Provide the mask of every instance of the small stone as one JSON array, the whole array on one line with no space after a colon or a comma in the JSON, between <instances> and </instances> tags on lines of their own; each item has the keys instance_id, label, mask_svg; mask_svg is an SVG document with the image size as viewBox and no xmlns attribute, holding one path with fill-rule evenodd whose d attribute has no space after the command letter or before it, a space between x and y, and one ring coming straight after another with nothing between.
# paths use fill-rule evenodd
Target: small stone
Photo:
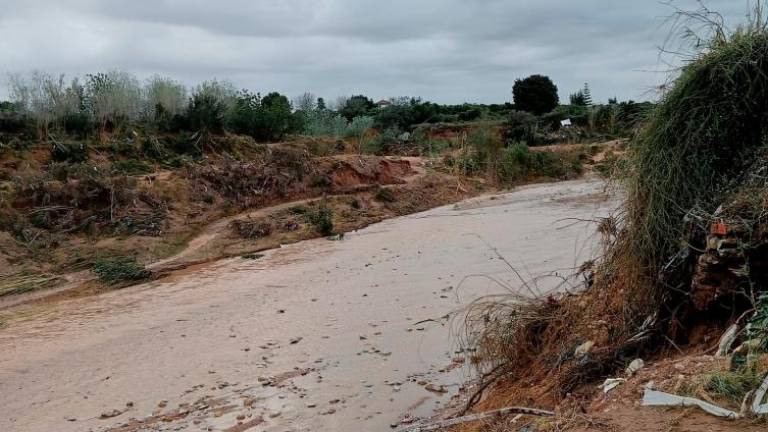
<instances>
[{"instance_id":1,"label":"small stone","mask_svg":"<svg viewBox=\"0 0 768 432\"><path fill-rule=\"evenodd\" d=\"M119 410L115 409L114 410L105 412L102 413L99 418L102 419L107 419L115 417L120 415L124 412Z\"/></svg>"}]
</instances>

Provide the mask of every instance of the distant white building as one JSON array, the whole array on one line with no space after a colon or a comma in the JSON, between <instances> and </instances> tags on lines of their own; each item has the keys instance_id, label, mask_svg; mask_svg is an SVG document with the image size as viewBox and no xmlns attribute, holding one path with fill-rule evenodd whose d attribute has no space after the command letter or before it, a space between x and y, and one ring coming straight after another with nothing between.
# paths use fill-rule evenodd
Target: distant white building
<instances>
[{"instance_id":1,"label":"distant white building","mask_svg":"<svg viewBox=\"0 0 768 432\"><path fill-rule=\"evenodd\" d=\"M388 107L392 105L392 102L389 100L383 99L375 103L377 108L384 108Z\"/></svg>"},{"instance_id":2,"label":"distant white building","mask_svg":"<svg viewBox=\"0 0 768 432\"><path fill-rule=\"evenodd\" d=\"M572 123L570 118L568 119L561 120L561 127L567 127L565 128L572 126Z\"/></svg>"}]
</instances>

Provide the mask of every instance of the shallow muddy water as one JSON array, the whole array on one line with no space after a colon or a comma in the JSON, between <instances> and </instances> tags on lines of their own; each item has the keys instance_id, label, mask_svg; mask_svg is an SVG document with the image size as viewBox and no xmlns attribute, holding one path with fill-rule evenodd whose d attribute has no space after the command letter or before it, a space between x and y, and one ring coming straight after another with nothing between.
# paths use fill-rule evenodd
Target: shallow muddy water
<instances>
[{"instance_id":1,"label":"shallow muddy water","mask_svg":"<svg viewBox=\"0 0 768 432\"><path fill-rule=\"evenodd\" d=\"M594 226L576 221L607 215L618 203L605 197L602 183L593 179L523 187L510 193L481 198L379 223L335 241L323 239L303 242L268 252L260 260L232 259L201 267L158 281L94 297L72 300L17 314L0 334L0 431L206 430L253 431L383 431L406 417L425 417L446 404L471 373L457 336L461 313L454 319L443 319L481 296L505 292L486 275L516 286L521 284L493 248L526 277L549 273L537 286L542 293L556 288L564 276L595 252Z\"/></svg>"}]
</instances>

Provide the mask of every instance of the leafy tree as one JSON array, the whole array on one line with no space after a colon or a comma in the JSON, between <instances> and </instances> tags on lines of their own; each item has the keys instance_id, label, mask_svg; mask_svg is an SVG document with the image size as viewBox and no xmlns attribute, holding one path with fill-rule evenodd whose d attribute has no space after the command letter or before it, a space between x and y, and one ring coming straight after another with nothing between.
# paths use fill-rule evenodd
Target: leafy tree
<instances>
[{"instance_id":1,"label":"leafy tree","mask_svg":"<svg viewBox=\"0 0 768 432\"><path fill-rule=\"evenodd\" d=\"M254 120L258 114L261 103L261 98L259 94L253 94L246 90L241 90L233 99L232 105L226 114L226 125L227 129L235 133L249 135L254 135Z\"/></svg>"},{"instance_id":2,"label":"leafy tree","mask_svg":"<svg viewBox=\"0 0 768 432\"><path fill-rule=\"evenodd\" d=\"M552 111L559 104L558 89L549 77L538 75L533 75L523 79L517 79L513 87L513 93L515 104L517 109L539 115Z\"/></svg>"},{"instance_id":3,"label":"leafy tree","mask_svg":"<svg viewBox=\"0 0 768 432\"><path fill-rule=\"evenodd\" d=\"M178 115L183 113L187 106L187 91L184 85L169 78L156 75L147 80L144 89L144 98L143 103L144 114L146 119L154 122L165 115L172 116Z\"/></svg>"},{"instance_id":4,"label":"leafy tree","mask_svg":"<svg viewBox=\"0 0 768 432\"><path fill-rule=\"evenodd\" d=\"M187 115L190 127L199 132L204 136L212 134L224 134L225 114L227 110L227 106L220 100L216 98L213 94L204 92L198 92L191 98L188 106Z\"/></svg>"},{"instance_id":5,"label":"leafy tree","mask_svg":"<svg viewBox=\"0 0 768 432\"><path fill-rule=\"evenodd\" d=\"M282 139L289 132L302 129L303 113L294 114L290 103L287 97L278 93L274 92L262 97L258 94L253 94L244 89L235 96L232 108L228 111L226 124L228 129L236 133L247 134L259 141L274 141Z\"/></svg>"},{"instance_id":6,"label":"leafy tree","mask_svg":"<svg viewBox=\"0 0 768 432\"><path fill-rule=\"evenodd\" d=\"M374 102L370 99L363 95L356 95L347 99L342 106L339 107L339 113L348 120L352 120L356 117L366 116L375 106Z\"/></svg>"},{"instance_id":7,"label":"leafy tree","mask_svg":"<svg viewBox=\"0 0 768 432\"><path fill-rule=\"evenodd\" d=\"M422 102L421 98L405 97L393 98L390 105L377 111L375 118L375 122L377 127L383 130L389 129L408 130L414 125L428 122L436 118L439 111L439 106L429 102Z\"/></svg>"},{"instance_id":8,"label":"leafy tree","mask_svg":"<svg viewBox=\"0 0 768 432\"><path fill-rule=\"evenodd\" d=\"M297 129L296 120L292 113L292 107L290 102L287 97L276 92L272 92L263 97L255 121L253 137L258 140L274 141L282 139L286 134L293 130Z\"/></svg>"},{"instance_id":9,"label":"leafy tree","mask_svg":"<svg viewBox=\"0 0 768 432\"><path fill-rule=\"evenodd\" d=\"M86 100L89 108L98 122L102 131L110 125L114 126L123 121L132 121L137 119L141 112L141 103L142 91L137 79L129 73L115 70L104 73L90 74L86 76Z\"/></svg>"},{"instance_id":10,"label":"leafy tree","mask_svg":"<svg viewBox=\"0 0 768 432\"><path fill-rule=\"evenodd\" d=\"M76 78L69 87L64 83L64 75L54 76L41 72L34 72L28 76L14 75L10 76L10 84L11 98L20 112L27 116L35 122L42 137L47 137L50 126L57 127L62 126L68 116L83 111L83 90Z\"/></svg>"},{"instance_id":11,"label":"leafy tree","mask_svg":"<svg viewBox=\"0 0 768 432\"><path fill-rule=\"evenodd\" d=\"M197 86L195 93L212 97L219 103L223 105L228 109L232 107L235 98L238 92L235 87L231 82L224 80L220 81L215 79L213 80L206 81Z\"/></svg>"}]
</instances>

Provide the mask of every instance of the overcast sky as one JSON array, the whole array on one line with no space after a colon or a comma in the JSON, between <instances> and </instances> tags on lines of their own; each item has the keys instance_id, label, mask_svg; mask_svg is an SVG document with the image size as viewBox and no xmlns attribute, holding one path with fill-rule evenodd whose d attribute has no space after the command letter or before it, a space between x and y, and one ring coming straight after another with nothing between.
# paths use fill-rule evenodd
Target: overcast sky
<instances>
[{"instance_id":1,"label":"overcast sky","mask_svg":"<svg viewBox=\"0 0 768 432\"><path fill-rule=\"evenodd\" d=\"M39 70L71 76L117 68L134 73L141 79L158 72L191 84L214 77L231 80L238 86L261 92L276 90L293 97L307 90L332 101L338 95L362 93L376 99L391 96L409 95L443 103L479 102L501 103L509 100L514 79L536 73L549 75L556 83L563 99L588 81L596 102L615 96L624 99L649 99L649 90L663 81L657 48L669 33L663 22L673 9L655 0L135 0L0 0L0 97L7 96L7 74ZM748 0L709 0L707 5L736 20L745 15ZM690 7L694 0L678 0L679 6Z\"/></svg>"}]
</instances>

